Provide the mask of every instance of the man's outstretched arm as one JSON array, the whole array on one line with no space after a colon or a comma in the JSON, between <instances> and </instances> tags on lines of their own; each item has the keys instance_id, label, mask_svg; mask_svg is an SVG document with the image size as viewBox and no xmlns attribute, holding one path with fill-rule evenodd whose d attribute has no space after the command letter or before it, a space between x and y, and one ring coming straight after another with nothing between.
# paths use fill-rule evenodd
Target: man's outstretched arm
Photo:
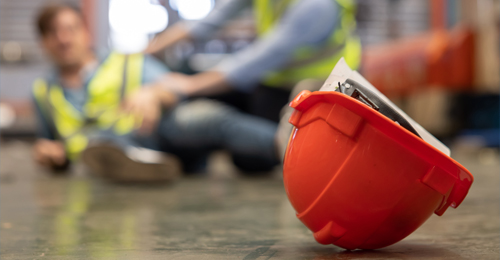
<instances>
[{"instance_id":1,"label":"man's outstretched arm","mask_svg":"<svg viewBox=\"0 0 500 260\"><path fill-rule=\"evenodd\" d=\"M209 37L224 25L226 21L234 17L244 8L251 5L251 0L227 0L215 6L215 7L207 17L199 21L182 21L168 28L153 39L145 51L145 53L154 53L166 48L172 47L177 42L187 39L203 39Z\"/></svg>"},{"instance_id":2,"label":"man's outstretched arm","mask_svg":"<svg viewBox=\"0 0 500 260\"><path fill-rule=\"evenodd\" d=\"M268 72L281 68L289 61L297 49L305 46L318 47L326 41L336 26L338 14L338 7L332 0L302 0L291 6L277 25L268 33L245 49L236 53L211 70L190 76L178 73L171 73L156 84L166 89L185 96L199 95L208 95L217 94L234 88L244 91L251 91L259 81L263 79Z\"/></svg>"}]
</instances>

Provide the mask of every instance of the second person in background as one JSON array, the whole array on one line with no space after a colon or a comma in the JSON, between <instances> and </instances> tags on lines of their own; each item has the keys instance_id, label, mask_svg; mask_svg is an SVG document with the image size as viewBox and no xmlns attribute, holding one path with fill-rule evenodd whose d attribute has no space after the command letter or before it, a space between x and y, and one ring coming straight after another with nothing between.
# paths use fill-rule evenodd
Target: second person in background
<instances>
[{"instance_id":1,"label":"second person in background","mask_svg":"<svg viewBox=\"0 0 500 260\"><path fill-rule=\"evenodd\" d=\"M338 60L343 56L351 68L356 69L360 63L361 45L358 37L354 34L356 26L355 14L356 10L355 0L228 0L216 5L214 10L204 19L196 22L179 22L158 35L151 43L146 52L152 53L170 47L185 39L202 40L208 38L248 6L253 8L257 38L253 44L235 53L213 68L191 76L179 73L170 73L155 83L157 87L186 96L211 96L235 90L240 92L251 93L251 107L248 112L276 121L279 120L279 111L288 101L290 90L299 82L306 79L316 79L322 82L326 79Z\"/></svg>"}]
</instances>

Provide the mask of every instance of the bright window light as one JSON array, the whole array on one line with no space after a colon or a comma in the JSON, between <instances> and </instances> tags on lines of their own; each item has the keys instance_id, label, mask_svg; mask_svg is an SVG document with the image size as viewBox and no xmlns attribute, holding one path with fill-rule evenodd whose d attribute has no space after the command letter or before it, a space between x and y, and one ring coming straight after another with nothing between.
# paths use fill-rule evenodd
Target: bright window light
<instances>
[{"instance_id":1,"label":"bright window light","mask_svg":"<svg viewBox=\"0 0 500 260\"><path fill-rule=\"evenodd\" d=\"M210 13L214 6L214 0L170 0L169 2L172 9L177 10L181 18L188 20L199 20L205 17Z\"/></svg>"},{"instance_id":2,"label":"bright window light","mask_svg":"<svg viewBox=\"0 0 500 260\"><path fill-rule=\"evenodd\" d=\"M124 52L140 52L146 47L149 34L160 32L166 28L168 24L168 14L166 10L163 6L156 4L151 4L150 0L110 0L109 5L109 20L111 31L111 39L114 47Z\"/></svg>"}]
</instances>

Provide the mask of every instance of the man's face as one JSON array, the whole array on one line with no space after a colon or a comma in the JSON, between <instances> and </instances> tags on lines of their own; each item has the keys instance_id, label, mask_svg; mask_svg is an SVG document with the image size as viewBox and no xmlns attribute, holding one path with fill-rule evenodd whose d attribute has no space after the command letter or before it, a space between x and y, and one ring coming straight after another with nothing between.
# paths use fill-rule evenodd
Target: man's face
<instances>
[{"instance_id":1,"label":"man's face","mask_svg":"<svg viewBox=\"0 0 500 260\"><path fill-rule=\"evenodd\" d=\"M70 9L66 9L61 11L55 16L49 29L46 35L42 36L42 45L49 57L60 67L76 66L83 63L90 50L90 35L81 18L76 12Z\"/></svg>"}]
</instances>

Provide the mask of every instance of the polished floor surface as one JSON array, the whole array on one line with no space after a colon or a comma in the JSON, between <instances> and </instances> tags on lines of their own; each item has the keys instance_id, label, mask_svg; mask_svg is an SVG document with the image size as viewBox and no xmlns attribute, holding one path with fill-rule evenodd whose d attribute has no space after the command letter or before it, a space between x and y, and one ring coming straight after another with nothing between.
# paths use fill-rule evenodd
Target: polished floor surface
<instances>
[{"instance_id":1,"label":"polished floor surface","mask_svg":"<svg viewBox=\"0 0 500 260\"><path fill-rule=\"evenodd\" d=\"M433 216L416 232L397 244L380 250L368 251L359 250L350 252L334 246L324 246L316 243L311 234L297 219L287 199L279 176L264 178L239 178L233 168L218 157L211 166L209 176L185 178L174 185L166 186L132 186L114 185L90 178L82 171L77 169L71 176L52 176L35 167L30 160L29 144L17 141L2 142L0 153L0 243L2 259L243 259L247 260L266 259L484 259L499 259L499 206L499 164L496 151L463 149L455 155L475 176L475 182L467 198L458 209L450 209L441 217Z\"/></svg>"}]
</instances>

